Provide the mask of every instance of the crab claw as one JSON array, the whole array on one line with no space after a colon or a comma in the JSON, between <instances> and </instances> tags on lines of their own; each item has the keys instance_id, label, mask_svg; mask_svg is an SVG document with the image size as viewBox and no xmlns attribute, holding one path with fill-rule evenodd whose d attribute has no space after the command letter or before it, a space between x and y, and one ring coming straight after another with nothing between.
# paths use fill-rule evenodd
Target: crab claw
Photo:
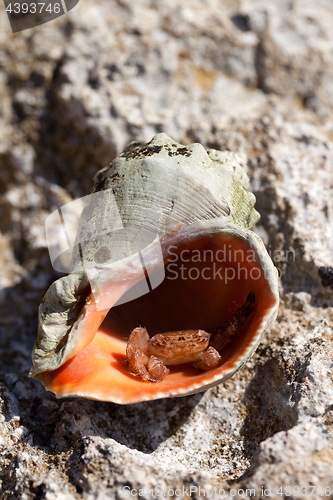
<instances>
[{"instance_id":1,"label":"crab claw","mask_svg":"<svg viewBox=\"0 0 333 500\"><path fill-rule=\"evenodd\" d=\"M218 364L221 358L221 357L217 350L210 346L205 353L204 357L199 361L198 362L193 364L193 365L196 369L205 370L209 370L215 368Z\"/></svg>"},{"instance_id":2,"label":"crab claw","mask_svg":"<svg viewBox=\"0 0 333 500\"><path fill-rule=\"evenodd\" d=\"M126 349L126 360L128 365L129 371L147 381L149 381L149 376L146 367L148 364L149 359L144 351L147 351L147 347L149 339L149 336L145 328L138 327L133 330L130 335L128 341Z\"/></svg>"},{"instance_id":3,"label":"crab claw","mask_svg":"<svg viewBox=\"0 0 333 500\"><path fill-rule=\"evenodd\" d=\"M161 382L171 371L155 356L148 357L146 353L148 348L149 336L146 329L141 327L137 327L131 333L127 344L126 353L126 358L129 370L130 371L145 381L154 382Z\"/></svg>"},{"instance_id":4,"label":"crab claw","mask_svg":"<svg viewBox=\"0 0 333 500\"><path fill-rule=\"evenodd\" d=\"M149 380L153 382L159 382L163 380L170 372L170 371L164 364L164 363L155 356L152 355L149 359L148 366L148 372L150 377Z\"/></svg>"}]
</instances>

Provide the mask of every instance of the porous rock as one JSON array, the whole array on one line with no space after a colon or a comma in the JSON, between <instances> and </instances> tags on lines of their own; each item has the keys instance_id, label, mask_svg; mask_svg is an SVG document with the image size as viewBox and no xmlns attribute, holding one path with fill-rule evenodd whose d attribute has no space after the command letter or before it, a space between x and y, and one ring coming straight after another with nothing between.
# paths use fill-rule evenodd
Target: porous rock
<instances>
[{"instance_id":1,"label":"porous rock","mask_svg":"<svg viewBox=\"0 0 333 500\"><path fill-rule=\"evenodd\" d=\"M290 498L303 498L301 487L312 488L312 498L324 498L319 492L332 485L333 384L332 380L333 260L333 155L331 111L332 103L332 6L327 2L302 1L240 2L205 0L194 2L177 0L132 2L125 0L95 2L86 0L65 16L40 27L11 36L2 8L0 39L0 186L1 372L0 465L1 497L7 499L125 498L130 488L192 488L192 498L199 498L198 487L221 491L221 498L232 498L231 490L255 489L256 499L271 487L270 498L278 498L278 487L296 487ZM249 363L229 381L203 394L124 407L80 399L58 400L27 376L37 321L37 308L48 285L59 276L49 264L43 221L55 208L89 192L95 172L110 162L132 140L145 142L162 130L182 144L199 141L207 148L246 153L248 176L262 217L257 229L280 272L281 305L278 318Z\"/></svg>"}]
</instances>

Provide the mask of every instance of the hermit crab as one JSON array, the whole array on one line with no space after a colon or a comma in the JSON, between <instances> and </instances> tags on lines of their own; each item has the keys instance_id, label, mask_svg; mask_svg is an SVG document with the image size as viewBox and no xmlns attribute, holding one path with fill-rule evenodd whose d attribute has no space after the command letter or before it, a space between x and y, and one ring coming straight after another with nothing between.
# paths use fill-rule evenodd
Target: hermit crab
<instances>
[{"instance_id":1,"label":"hermit crab","mask_svg":"<svg viewBox=\"0 0 333 500\"><path fill-rule=\"evenodd\" d=\"M32 356L33 364L30 375L40 380L46 389L55 393L57 397L77 396L125 404L174 396L182 396L205 390L224 381L233 375L254 352L262 336L276 316L278 305L277 272L261 240L251 229L260 216L254 208L255 196L247 190L248 182L242 154L206 149L197 143L186 146L177 143L164 133L156 135L148 144L133 143L108 166L96 175L91 195L86 198L73 248L71 273L53 283L47 292L39 309L39 328Z\"/></svg>"}]
</instances>

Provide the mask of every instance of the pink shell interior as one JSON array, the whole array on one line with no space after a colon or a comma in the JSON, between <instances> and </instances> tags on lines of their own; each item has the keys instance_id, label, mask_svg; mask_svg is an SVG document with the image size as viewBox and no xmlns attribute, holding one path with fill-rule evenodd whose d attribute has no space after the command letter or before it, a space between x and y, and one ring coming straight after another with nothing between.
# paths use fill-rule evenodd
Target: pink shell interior
<instances>
[{"instance_id":1,"label":"pink shell interior","mask_svg":"<svg viewBox=\"0 0 333 500\"><path fill-rule=\"evenodd\" d=\"M133 301L112 308L104 319L105 312L96 311L93 302L86 310L87 338L94 337L80 352L56 370L37 375L47 389L55 393L57 397L78 396L124 404L178 395L185 395L215 384L240 364L255 341L264 318L276 304L276 298L271 290L261 265L245 239L229 234L219 234L199 237L172 250L179 255L184 250L182 261L166 263L166 276L162 284L148 294ZM222 358L217 368L206 372L199 371L188 365L172 366L170 374L161 383L151 383L142 381L128 371L125 356L127 339L131 330L138 326L146 327L150 335L167 331L187 329L208 329L217 326L232 315L245 301L248 293L253 289L256 294L256 308L245 324L221 353ZM226 282L226 268L230 277L235 273L234 277ZM193 256L198 260L198 249L202 260L195 263ZM222 280L215 269L221 269ZM180 265L185 266L182 277ZM176 271L179 275L178 279L173 279ZM198 279L188 279L194 277L200 274ZM210 261L213 253L215 262ZM198 271L189 271L195 267ZM183 261L191 257L189 262Z\"/></svg>"}]
</instances>

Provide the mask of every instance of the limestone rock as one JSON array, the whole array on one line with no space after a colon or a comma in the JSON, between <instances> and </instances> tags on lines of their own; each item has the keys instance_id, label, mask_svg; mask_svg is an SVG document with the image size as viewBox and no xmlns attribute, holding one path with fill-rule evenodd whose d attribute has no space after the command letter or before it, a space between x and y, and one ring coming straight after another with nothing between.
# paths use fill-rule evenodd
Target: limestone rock
<instances>
[{"instance_id":1,"label":"limestone rock","mask_svg":"<svg viewBox=\"0 0 333 500\"><path fill-rule=\"evenodd\" d=\"M111 10L109 0L84 0L67 15L42 26L12 35L5 23L4 6L1 2L0 59L0 308L1 415L0 420L0 496L5 499L72 499L125 498L128 488L214 487L225 490L225 498L232 498L230 489L254 488L259 499L261 487L270 488L275 499L277 486L316 486L311 498L322 498L319 487L332 487L333 385L332 381L333 259L333 188L332 99L332 4L312 0L259 2L254 0L144 1L116 0ZM123 407L79 399L58 401L27 376L37 322L37 308L48 286L59 276L50 265L44 233L44 218L59 206L89 192L95 171L109 163L132 140L146 142L163 130L181 143L201 142L205 147L247 154L250 188L257 195L256 207L262 216L258 231L280 272L281 305L278 319L250 362L228 382L199 395ZM292 498L304 498L295 489ZM199 498L198 491L193 490L192 498Z\"/></svg>"}]
</instances>

